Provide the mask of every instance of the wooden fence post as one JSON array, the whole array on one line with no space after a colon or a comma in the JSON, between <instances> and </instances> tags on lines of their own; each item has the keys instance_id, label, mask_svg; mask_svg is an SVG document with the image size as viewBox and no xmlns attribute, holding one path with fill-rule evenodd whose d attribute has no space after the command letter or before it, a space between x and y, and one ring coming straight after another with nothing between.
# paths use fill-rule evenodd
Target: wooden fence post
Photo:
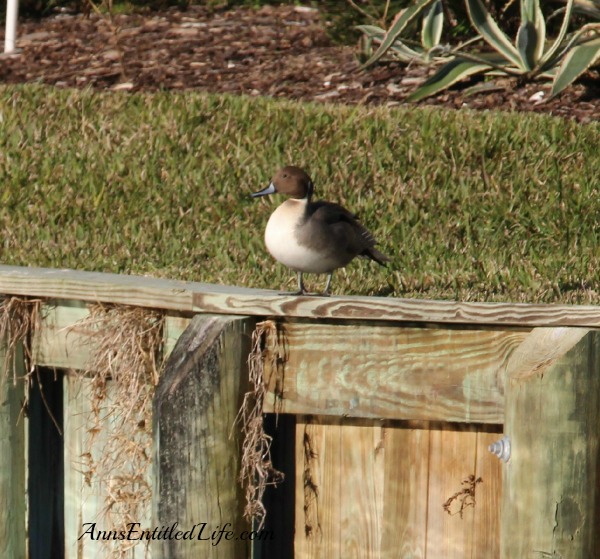
<instances>
[{"instance_id":1,"label":"wooden fence post","mask_svg":"<svg viewBox=\"0 0 600 559\"><path fill-rule=\"evenodd\" d=\"M172 558L239 559L249 556L249 542L237 537L250 526L242 519L243 493L238 482L241 442L233 425L247 386L247 362L254 320L242 317L197 315L179 339L169 358L154 399L154 463L155 479L153 513L155 526L169 528L177 523L170 536L154 542L152 552L153 559ZM177 531L183 532L186 539L174 539Z\"/></svg>"},{"instance_id":2,"label":"wooden fence post","mask_svg":"<svg viewBox=\"0 0 600 559\"><path fill-rule=\"evenodd\" d=\"M529 367L529 374L517 366L512 368L516 373L507 378L506 395L505 433L511 441L511 457L503 469L503 485L501 531L501 559L530 558L582 559L600 557L600 332L564 329L539 329L531 334L539 344L529 344L531 351L539 353L538 366ZM566 350L562 356L554 349L562 344L567 339ZM533 364L532 352L523 352L522 358ZM540 345L547 345L546 350L540 352ZM551 356L547 359L541 358L544 352Z\"/></svg>"},{"instance_id":3,"label":"wooden fence post","mask_svg":"<svg viewBox=\"0 0 600 559\"><path fill-rule=\"evenodd\" d=\"M25 417L19 417L24 397L24 383L22 378L24 373L22 349L19 344L15 358L16 373L18 378L17 385L13 385L13 376L12 365L5 369L7 348L3 339L0 343L0 557L8 559L20 559L26 556L26 500L25 477Z\"/></svg>"}]
</instances>

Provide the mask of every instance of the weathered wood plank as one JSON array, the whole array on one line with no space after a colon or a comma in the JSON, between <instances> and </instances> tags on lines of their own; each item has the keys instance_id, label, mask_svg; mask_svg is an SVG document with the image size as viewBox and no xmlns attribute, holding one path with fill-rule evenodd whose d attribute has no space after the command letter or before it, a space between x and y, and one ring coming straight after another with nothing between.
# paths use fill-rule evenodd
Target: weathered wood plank
<instances>
[{"instance_id":1,"label":"weathered wood plank","mask_svg":"<svg viewBox=\"0 0 600 559\"><path fill-rule=\"evenodd\" d=\"M463 559L471 556L473 544L473 524L478 511L471 507L464 509L462 519L457 512L460 508L460 499L454 502L450 509L453 514L448 514L443 508L443 504L453 495L463 489L462 481L470 475L475 475L476 438L477 434L474 426L470 426L464 430L432 429L430 433L428 510L427 527L427 546L426 557L438 557L446 559ZM483 502L478 506L486 506Z\"/></svg>"},{"instance_id":2,"label":"weathered wood plank","mask_svg":"<svg viewBox=\"0 0 600 559\"><path fill-rule=\"evenodd\" d=\"M526 331L477 330L414 328L360 324L286 323L282 326L286 341L287 359L283 381L283 400L276 402L274 392L279 389L275 375L271 375L270 394L265 400L265 411L280 411L285 413L330 415L372 418L432 420L486 423L502 423L504 411L503 394L503 374L506 362L511 353L528 335Z\"/></svg>"},{"instance_id":3,"label":"weathered wood plank","mask_svg":"<svg viewBox=\"0 0 600 559\"><path fill-rule=\"evenodd\" d=\"M279 316L309 318L329 318L338 320L413 322L508 326L600 326L600 306L553 305L514 303L468 303L373 297L352 297L336 296L327 298L282 296L271 290L253 289L144 277L65 270L0 266L0 293L97 302L107 302L173 310L191 313L195 312L252 316Z\"/></svg>"},{"instance_id":4,"label":"weathered wood plank","mask_svg":"<svg viewBox=\"0 0 600 559\"><path fill-rule=\"evenodd\" d=\"M296 470L296 514L295 559L304 559L361 557L365 559L380 559L384 490L384 461L383 428L380 423L370 420L358 420L327 419L327 423L320 423L319 418L298 417L296 436L298 462Z\"/></svg>"},{"instance_id":5,"label":"weathered wood plank","mask_svg":"<svg viewBox=\"0 0 600 559\"><path fill-rule=\"evenodd\" d=\"M357 297L333 296L328 298L305 296L281 296L271 292L259 292L255 294L217 293L202 289L195 292L193 298L194 309L203 312L228 312L234 314L312 318L326 318L346 320L413 322L508 326L600 326L600 307L540 304L510 303L488 303L437 301L375 297Z\"/></svg>"},{"instance_id":6,"label":"weathered wood plank","mask_svg":"<svg viewBox=\"0 0 600 559\"><path fill-rule=\"evenodd\" d=\"M194 318L177 343L169 358L155 394L153 413L154 433L154 526L172 526L175 522L183 532L195 529L196 539L205 523L203 537L207 539L213 531L223 528L234 533L233 539L222 539L218 546L205 539L154 541L152 549L153 558L202 558L237 559L249 556L248 542L236 537L249 527L242 517L243 495L237 480L240 462L240 441L232 428L244 394L251 333L254 323L249 319L220 316L200 316Z\"/></svg>"},{"instance_id":7,"label":"weathered wood plank","mask_svg":"<svg viewBox=\"0 0 600 559\"><path fill-rule=\"evenodd\" d=\"M556 328L539 327L532 330L510 357L506 366L506 372L507 378L518 379L524 379L535 374L541 374L557 360L578 343L589 330L584 328L566 328L562 327Z\"/></svg>"},{"instance_id":8,"label":"weathered wood plank","mask_svg":"<svg viewBox=\"0 0 600 559\"><path fill-rule=\"evenodd\" d=\"M429 467L429 430L424 428L413 428L408 421L403 425L386 426L384 434L385 466L382 547L382 559L425 559L427 535L427 523Z\"/></svg>"},{"instance_id":9,"label":"weathered wood plank","mask_svg":"<svg viewBox=\"0 0 600 559\"><path fill-rule=\"evenodd\" d=\"M41 328L33 332L33 341L32 345L33 361L37 366L42 366L71 369L85 369L89 364L88 362L91 348L89 333L83 331L76 323L90 314L85 303L77 301L62 301L51 305L43 305L41 313L42 317Z\"/></svg>"},{"instance_id":10,"label":"weathered wood plank","mask_svg":"<svg viewBox=\"0 0 600 559\"><path fill-rule=\"evenodd\" d=\"M502 492L502 462L488 452L489 445L498 440L502 435L495 432L477 431L475 475L482 478L482 482L476 486L476 503L474 511L473 530L473 541L471 559L498 559L500 555L500 504Z\"/></svg>"},{"instance_id":11,"label":"weathered wood plank","mask_svg":"<svg viewBox=\"0 0 600 559\"><path fill-rule=\"evenodd\" d=\"M571 349L558 359L540 375L511 379L506 386L506 414L505 433L510 437L512 453L509 461L503 468L503 485L501 531L501 558L508 559L519 557L558 557L580 559L600 556L600 444L600 331L590 331Z\"/></svg>"},{"instance_id":12,"label":"weathered wood plank","mask_svg":"<svg viewBox=\"0 0 600 559\"><path fill-rule=\"evenodd\" d=\"M118 529L113 525L117 522L119 531L123 529L123 519L115 510L123 510L122 503L111 502L111 477L120 475L122 471L107 475L106 470L98 466L110 446L109 442L120 419L113 409L117 392L113 383L108 380L104 397L100 402L94 395L93 381L74 371L66 371L63 377L64 427L63 425L64 477L65 559L95 558L100 559L122 556L124 546L123 541L111 539L104 540L98 536L101 532ZM152 530L151 506L140 506L132 521L141 523L134 530ZM145 559L147 555L146 542L132 539L127 545L127 559ZM131 433L129 441L134 444L140 439L136 433ZM96 412L102 422L101 429L95 424ZM146 479L150 483L151 468L147 468Z\"/></svg>"},{"instance_id":13,"label":"weathered wood plank","mask_svg":"<svg viewBox=\"0 0 600 559\"><path fill-rule=\"evenodd\" d=\"M87 304L81 301L68 300L50 302L42 306L42 316L41 327L33 333L32 351L34 363L39 366L84 370L90 365L89 360L90 355L94 348L93 336L78 323L89 316ZM178 316L166 316L165 320L163 350L165 358L170 354L178 339L190 322L191 318Z\"/></svg>"},{"instance_id":14,"label":"weathered wood plank","mask_svg":"<svg viewBox=\"0 0 600 559\"><path fill-rule=\"evenodd\" d=\"M163 354L166 359L173 350L176 345L179 338L190 324L191 318L175 316L167 316L165 319L163 335Z\"/></svg>"},{"instance_id":15,"label":"weathered wood plank","mask_svg":"<svg viewBox=\"0 0 600 559\"><path fill-rule=\"evenodd\" d=\"M18 377L16 387L13 383L12 365L9 372L5 368L6 349L3 339L0 348L0 557L8 559L21 559L26 557L26 503L27 495L25 483L26 457L24 417L20 417L24 396L24 381ZM16 375L21 378L24 373L22 348L18 347L16 357Z\"/></svg>"},{"instance_id":16,"label":"weathered wood plank","mask_svg":"<svg viewBox=\"0 0 600 559\"><path fill-rule=\"evenodd\" d=\"M93 397L92 381L75 374L66 373L63 378L64 412L64 466L65 538L65 559L79 559L83 557L103 557L105 548L103 542L87 536L78 539L87 528L86 523L96 523L97 530L105 530L109 528L104 521L102 513L104 506L104 497L101 493L97 477L87 477L90 465L84 454L90 450L89 440L91 436L89 419L92 413ZM104 442L102 433L95 434L97 444L101 449Z\"/></svg>"}]
</instances>

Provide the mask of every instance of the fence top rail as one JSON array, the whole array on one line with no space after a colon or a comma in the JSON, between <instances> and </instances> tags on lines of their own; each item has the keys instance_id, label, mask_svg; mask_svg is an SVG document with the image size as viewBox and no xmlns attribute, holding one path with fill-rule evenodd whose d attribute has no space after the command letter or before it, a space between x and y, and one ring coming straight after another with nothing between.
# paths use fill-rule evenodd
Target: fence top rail
<instances>
[{"instance_id":1,"label":"fence top rail","mask_svg":"<svg viewBox=\"0 0 600 559\"><path fill-rule=\"evenodd\" d=\"M600 327L600 306L589 306L513 303L480 303L355 296L336 296L326 297L281 295L274 291L136 276L70 270L23 267L0 265L0 294L128 305L156 308L189 314L200 313L232 314L265 317L324 318L340 320L414 322L526 327L541 326L571 326Z\"/></svg>"}]
</instances>

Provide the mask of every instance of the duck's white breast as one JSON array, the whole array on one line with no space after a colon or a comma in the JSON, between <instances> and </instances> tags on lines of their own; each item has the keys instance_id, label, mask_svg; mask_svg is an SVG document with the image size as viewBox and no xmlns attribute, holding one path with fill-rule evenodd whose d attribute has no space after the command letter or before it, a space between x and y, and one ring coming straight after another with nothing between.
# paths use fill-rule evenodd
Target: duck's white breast
<instances>
[{"instance_id":1,"label":"duck's white breast","mask_svg":"<svg viewBox=\"0 0 600 559\"><path fill-rule=\"evenodd\" d=\"M327 255L299 244L296 237L296 228L302 221L307 202L306 200L291 199L286 201L276 209L269 219L265 232L265 241L267 248L273 257L283 264L297 271L312 273L326 273L337 267Z\"/></svg>"}]
</instances>

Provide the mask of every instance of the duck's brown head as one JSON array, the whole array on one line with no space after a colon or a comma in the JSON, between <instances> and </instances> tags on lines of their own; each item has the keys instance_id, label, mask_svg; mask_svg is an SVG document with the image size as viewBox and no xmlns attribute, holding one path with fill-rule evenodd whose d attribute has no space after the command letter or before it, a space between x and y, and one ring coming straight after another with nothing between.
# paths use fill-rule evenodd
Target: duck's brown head
<instances>
[{"instance_id":1,"label":"duck's brown head","mask_svg":"<svg viewBox=\"0 0 600 559\"><path fill-rule=\"evenodd\" d=\"M297 199L310 199L314 190L314 186L312 181L308 174L301 168L294 166L287 166L278 170L273 177L268 187L251 195L257 197L275 193L282 193Z\"/></svg>"}]
</instances>

